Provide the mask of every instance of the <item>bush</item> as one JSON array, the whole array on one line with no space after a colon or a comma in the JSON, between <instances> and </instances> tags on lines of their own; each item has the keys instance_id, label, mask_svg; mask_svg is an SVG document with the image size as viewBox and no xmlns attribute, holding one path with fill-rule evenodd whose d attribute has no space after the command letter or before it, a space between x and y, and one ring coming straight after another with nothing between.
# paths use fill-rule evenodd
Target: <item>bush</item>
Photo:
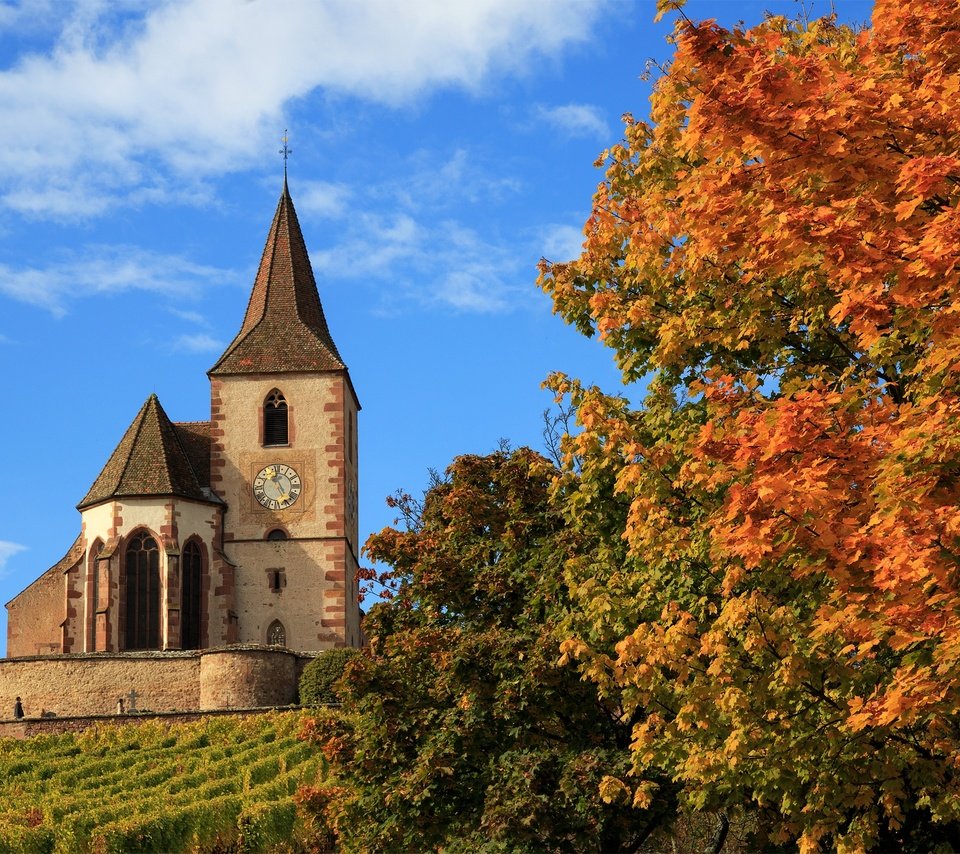
<instances>
[{"instance_id":1,"label":"bush","mask_svg":"<svg viewBox=\"0 0 960 854\"><path fill-rule=\"evenodd\" d=\"M299 682L299 693L301 705L318 705L326 703L337 702L338 698L333 688L334 684L343 674L347 663L361 653L360 649L350 648L336 648L323 651L314 659L306 665Z\"/></svg>"}]
</instances>

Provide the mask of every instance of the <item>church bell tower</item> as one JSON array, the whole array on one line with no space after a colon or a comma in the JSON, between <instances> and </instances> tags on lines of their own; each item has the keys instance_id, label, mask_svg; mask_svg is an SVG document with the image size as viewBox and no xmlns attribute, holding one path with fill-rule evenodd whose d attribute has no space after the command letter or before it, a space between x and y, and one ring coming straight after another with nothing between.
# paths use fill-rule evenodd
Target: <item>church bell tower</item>
<instances>
[{"instance_id":1,"label":"church bell tower","mask_svg":"<svg viewBox=\"0 0 960 854\"><path fill-rule=\"evenodd\" d=\"M283 188L239 333L208 373L211 385L211 488L226 505L221 532L222 552L234 571L224 574L226 590L212 591L231 604L222 611L222 636L233 642L278 644L301 651L360 644L356 573L358 565L357 487L358 483L357 415L360 407L347 370L328 329L305 244L286 180Z\"/></svg>"}]
</instances>

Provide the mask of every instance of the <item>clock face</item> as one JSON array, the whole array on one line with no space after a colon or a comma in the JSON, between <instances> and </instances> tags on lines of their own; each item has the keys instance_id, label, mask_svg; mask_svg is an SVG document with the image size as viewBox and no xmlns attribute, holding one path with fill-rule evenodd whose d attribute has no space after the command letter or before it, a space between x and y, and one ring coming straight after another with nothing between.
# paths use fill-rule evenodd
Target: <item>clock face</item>
<instances>
[{"instance_id":1,"label":"clock face","mask_svg":"<svg viewBox=\"0 0 960 854\"><path fill-rule=\"evenodd\" d=\"M288 465L276 463L264 467L256 476L253 483L254 496L261 505L270 510L282 510L291 506L300 496L302 489L301 479L297 471Z\"/></svg>"}]
</instances>

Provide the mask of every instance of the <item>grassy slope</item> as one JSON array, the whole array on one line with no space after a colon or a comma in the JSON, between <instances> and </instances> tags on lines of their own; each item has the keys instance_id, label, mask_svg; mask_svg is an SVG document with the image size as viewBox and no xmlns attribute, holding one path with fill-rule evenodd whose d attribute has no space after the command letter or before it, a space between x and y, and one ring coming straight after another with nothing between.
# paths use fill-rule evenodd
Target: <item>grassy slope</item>
<instances>
[{"instance_id":1,"label":"grassy slope","mask_svg":"<svg viewBox=\"0 0 960 854\"><path fill-rule=\"evenodd\" d=\"M0 740L0 852L56 852L209 851L302 851L310 833L298 817L292 797L300 783L314 783L321 773L321 758L297 737L302 714L290 712L244 717L218 717L187 724L144 723L136 725L98 727L79 734L40 736L24 741Z\"/></svg>"}]
</instances>

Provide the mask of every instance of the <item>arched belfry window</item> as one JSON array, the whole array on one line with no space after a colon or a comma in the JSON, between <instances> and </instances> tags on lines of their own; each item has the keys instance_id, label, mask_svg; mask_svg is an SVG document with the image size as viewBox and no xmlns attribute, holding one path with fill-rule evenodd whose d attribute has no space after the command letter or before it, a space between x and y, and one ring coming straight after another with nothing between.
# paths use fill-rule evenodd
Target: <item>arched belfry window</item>
<instances>
[{"instance_id":1,"label":"arched belfry window","mask_svg":"<svg viewBox=\"0 0 960 854\"><path fill-rule=\"evenodd\" d=\"M286 646L286 638L285 629L282 623L278 620L274 620L269 626L267 632L267 645Z\"/></svg>"},{"instance_id":2,"label":"arched belfry window","mask_svg":"<svg viewBox=\"0 0 960 854\"><path fill-rule=\"evenodd\" d=\"M181 640L181 648L186 649L200 649L201 633L201 584L203 563L201 550L196 541L189 541L183 550L181 559L182 575Z\"/></svg>"},{"instance_id":3,"label":"arched belfry window","mask_svg":"<svg viewBox=\"0 0 960 854\"><path fill-rule=\"evenodd\" d=\"M125 649L157 649L160 645L160 587L159 552L156 540L147 533L143 532L132 538L126 548L124 576L125 586Z\"/></svg>"},{"instance_id":4,"label":"arched belfry window","mask_svg":"<svg viewBox=\"0 0 960 854\"><path fill-rule=\"evenodd\" d=\"M266 536L267 541L282 541L288 539L287 533L281 529L272 529Z\"/></svg>"},{"instance_id":5,"label":"arched belfry window","mask_svg":"<svg viewBox=\"0 0 960 854\"><path fill-rule=\"evenodd\" d=\"M288 445L288 407L284 396L278 389L274 389L266 397L263 407L263 446Z\"/></svg>"}]
</instances>

